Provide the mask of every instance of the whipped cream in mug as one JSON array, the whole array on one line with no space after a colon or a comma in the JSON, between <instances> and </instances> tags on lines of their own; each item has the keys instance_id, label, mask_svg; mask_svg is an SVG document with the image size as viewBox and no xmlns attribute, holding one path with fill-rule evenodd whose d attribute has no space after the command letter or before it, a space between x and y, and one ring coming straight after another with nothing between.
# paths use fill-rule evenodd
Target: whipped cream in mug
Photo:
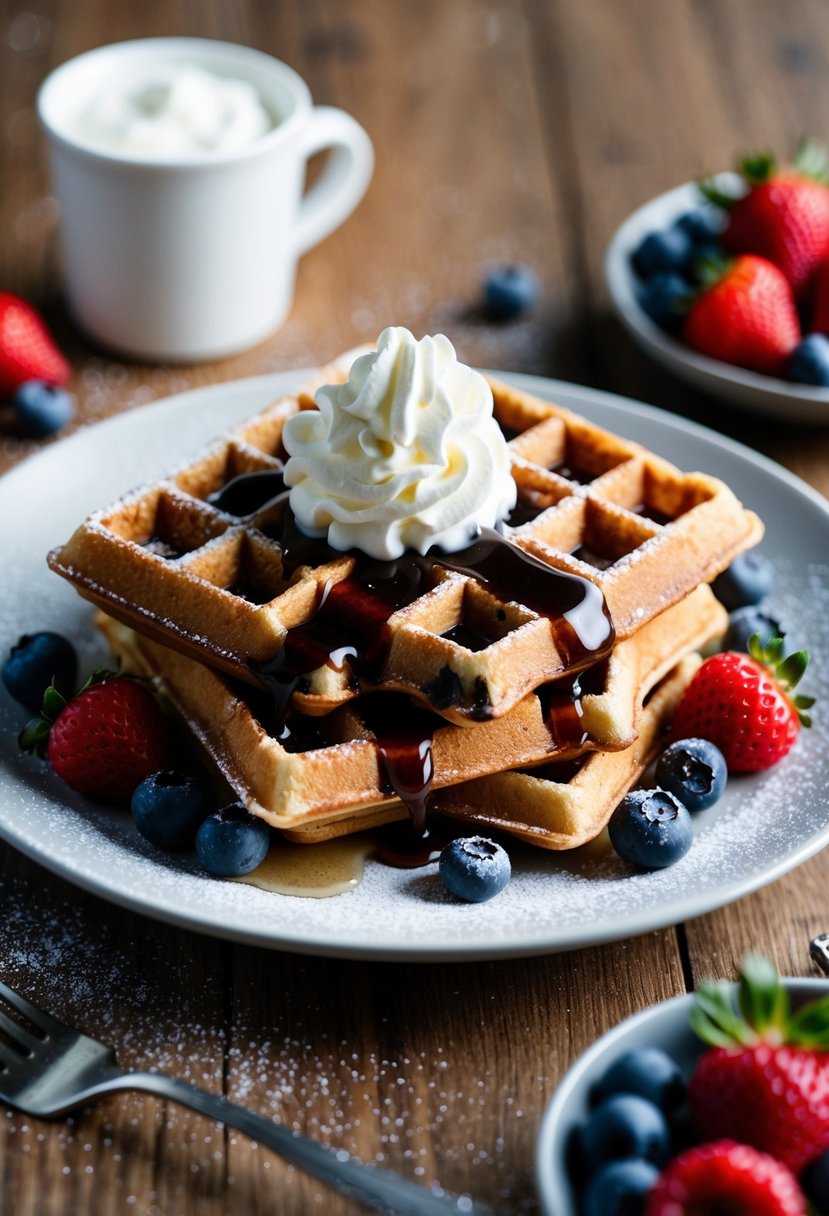
<instances>
[{"instance_id":1,"label":"whipped cream in mug","mask_svg":"<svg viewBox=\"0 0 829 1216\"><path fill-rule=\"evenodd\" d=\"M354 547L379 560L395 560L408 549L424 554L433 544L454 552L469 545L480 527L493 527L516 503L516 491L506 442L493 416L492 392L483 376L458 361L454 348L445 335L428 336L418 341L403 327L389 327L380 334L376 350L356 358L345 384L321 387L316 396L318 411L302 411L287 421L282 439L289 456L285 469L291 508L301 529L312 535L327 536L328 543L341 551Z\"/></svg>"},{"instance_id":2,"label":"whipped cream in mug","mask_svg":"<svg viewBox=\"0 0 829 1216\"><path fill-rule=\"evenodd\" d=\"M187 157L234 150L253 143L274 126L274 120L264 106L256 89L245 80L217 75L195 65L182 62L153 65L121 78L111 78L76 117L75 135L91 146L115 152L160 157Z\"/></svg>"}]
</instances>

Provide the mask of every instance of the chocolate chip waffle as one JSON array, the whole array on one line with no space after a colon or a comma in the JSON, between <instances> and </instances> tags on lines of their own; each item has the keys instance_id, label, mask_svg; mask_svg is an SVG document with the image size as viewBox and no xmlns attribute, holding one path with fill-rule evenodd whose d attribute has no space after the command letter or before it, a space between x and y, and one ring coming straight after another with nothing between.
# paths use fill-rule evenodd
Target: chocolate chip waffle
<instances>
[{"instance_id":1,"label":"chocolate chip waffle","mask_svg":"<svg viewBox=\"0 0 829 1216\"><path fill-rule=\"evenodd\" d=\"M614 635L623 641L702 582L708 581L761 536L762 524L721 482L701 474L683 474L670 463L573 413L492 381L496 418L509 438L519 503L506 525L513 545L492 531L464 551L444 556L407 554L400 562L382 565L303 537L293 522L282 481L282 428L288 416L311 405L310 387L269 407L163 480L144 487L90 517L48 561L96 605L142 633L250 683L264 682L276 698L308 715L326 715L361 692L377 689L404 692L451 722L487 721L509 712L538 685L586 667L609 653Z\"/></svg>"},{"instance_id":2,"label":"chocolate chip waffle","mask_svg":"<svg viewBox=\"0 0 829 1216\"><path fill-rule=\"evenodd\" d=\"M549 684L530 694L507 714L479 725L460 727L419 709L407 698L390 692L359 696L323 718L294 713L276 723L277 738L269 730L275 712L266 695L133 631L100 613L98 621L114 652L128 670L151 675L188 724L237 795L254 812L279 829L293 831L310 825L334 835L354 821L356 812L369 807L368 822L401 816L400 794L413 812L422 812L427 794L489 773L578 756L589 749L625 749L634 741L638 711L645 694L682 655L723 631L727 616L705 585L655 619L580 677Z\"/></svg>"}]
</instances>

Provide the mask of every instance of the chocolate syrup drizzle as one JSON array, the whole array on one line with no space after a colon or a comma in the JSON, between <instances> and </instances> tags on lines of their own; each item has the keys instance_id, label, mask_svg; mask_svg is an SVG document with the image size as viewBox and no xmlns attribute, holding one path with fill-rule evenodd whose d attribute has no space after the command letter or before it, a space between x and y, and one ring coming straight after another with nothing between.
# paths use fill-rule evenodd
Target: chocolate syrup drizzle
<instances>
[{"instance_id":1,"label":"chocolate syrup drizzle","mask_svg":"<svg viewBox=\"0 0 829 1216\"><path fill-rule=\"evenodd\" d=\"M291 512L281 470L264 470L235 477L207 500L218 509L240 518L274 508L273 518L259 520L259 529L280 545L286 579L301 565L316 566L348 556L354 560L353 572L344 580L324 583L312 619L288 631L280 650L268 661L250 665L252 673L273 698L277 738L283 733L293 692L306 688L308 674L325 664L339 671L347 668L354 687L379 682L392 638L389 617L432 588L436 567L469 575L502 601L517 601L549 620L567 665L583 667L608 655L615 638L601 589L585 578L556 569L529 554L493 529L483 528L464 550L448 553L437 547L424 556L410 551L395 561L381 562L354 549L346 554L329 546L326 540L307 536L298 527ZM406 702L405 714L388 715L389 694L380 694L382 709L375 711L365 696L365 723L375 736L380 767L389 789L407 805L418 832L424 831L426 802L433 778L432 737L438 719ZM437 710L461 704L464 694L459 680L450 667L423 694ZM484 720L492 715L487 688L481 679L467 710L473 718ZM554 715L558 728L576 736L570 709L560 708ZM576 706L577 693L563 694L562 705Z\"/></svg>"}]
</instances>

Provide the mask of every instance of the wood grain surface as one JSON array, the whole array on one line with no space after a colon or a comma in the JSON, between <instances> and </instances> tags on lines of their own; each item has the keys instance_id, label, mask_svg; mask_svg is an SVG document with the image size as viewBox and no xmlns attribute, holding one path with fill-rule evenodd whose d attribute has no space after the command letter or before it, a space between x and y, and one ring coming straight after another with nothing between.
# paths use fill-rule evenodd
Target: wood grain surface
<instances>
[{"instance_id":1,"label":"wood grain surface","mask_svg":"<svg viewBox=\"0 0 829 1216\"><path fill-rule=\"evenodd\" d=\"M185 388L320 362L394 323L449 334L468 363L551 375L623 393L695 417L764 451L829 494L829 430L751 420L683 386L639 354L608 314L601 259L610 234L631 209L669 186L732 163L744 148L790 149L802 134L829 135L829 25L823 0L670 0L418 0L153 1L116 5L103 0L3 0L0 9L0 288L18 291L43 307L72 363L79 427ZM704 975L730 976L745 949L760 946L789 974L809 974L808 938L826 927L827 858L821 855L757 895L692 923L611 946L540 959L473 965L410 966L329 961L237 947L150 922L83 894L3 847L0 974L56 1013L116 1044L124 1063L166 1069L409 1176L488 1200L499 1214L537 1212L532 1158L539 1118L563 1071L596 1036L633 1010L691 987ZM301 262L294 312L280 332L242 357L191 367L142 366L96 349L72 328L61 303L56 214L33 109L36 87L54 65L94 45L140 36L187 34L248 43L287 61L307 79L316 102L342 106L366 126L376 146L377 168L369 193L350 221ZM152 1099L126 1096L110 1100L66 1123L48 1124L0 1111L0 1210L20 1216L166 1216L357 1211L239 1136ZM541 275L544 299L524 320L497 326L479 319L480 283L488 264L515 260L530 263ZM0 470L43 446L16 436L9 413L0 409Z\"/></svg>"}]
</instances>

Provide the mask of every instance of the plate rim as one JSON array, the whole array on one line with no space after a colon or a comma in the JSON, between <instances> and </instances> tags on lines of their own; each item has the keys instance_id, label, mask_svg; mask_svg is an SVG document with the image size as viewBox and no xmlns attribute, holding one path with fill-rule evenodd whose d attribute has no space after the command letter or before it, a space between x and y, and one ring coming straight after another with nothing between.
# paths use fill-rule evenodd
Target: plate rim
<instances>
[{"instance_id":1,"label":"plate rim","mask_svg":"<svg viewBox=\"0 0 829 1216\"><path fill-rule=\"evenodd\" d=\"M636 278L630 266L630 254L644 231L646 220L652 212L678 214L699 203L695 182L688 181L661 193L641 204L622 221L609 239L603 260L604 278L614 311L625 328L644 351L675 374L724 398L737 408L748 410L755 408L770 416L804 424L820 425L829 422L829 387L809 386L754 372L696 352L664 331L641 309L635 288ZM734 180L734 174L719 174L715 180L726 182Z\"/></svg>"},{"instance_id":2,"label":"plate rim","mask_svg":"<svg viewBox=\"0 0 829 1216\"><path fill-rule=\"evenodd\" d=\"M625 919L623 934L609 925L602 930L580 927L569 930L565 941L549 942L549 931L529 938L525 931L520 940L492 940L447 946L402 938L393 944L374 945L354 936L333 942L320 940L316 929L310 938L297 933L279 938L234 923L229 925L212 916L153 903L148 897L121 890L112 881L55 859L36 843L28 842L0 816L0 837L51 872L93 894L151 918L216 937L274 949L319 956L384 961L428 962L479 961L485 959L530 957L584 948L667 928L733 902L774 881L807 860L829 841L829 822L774 865L727 887L727 895L709 892L706 899L692 894L669 902L665 916L654 915L653 907ZM655 416L671 429L688 432L785 483L819 510L829 527L829 503L812 487L767 457L726 436L669 411L610 392L537 375L499 371L491 374L550 399L560 396L587 408L593 402L606 409L620 408L646 422ZM191 389L81 429L26 459L0 479L5 485L19 477L32 476L39 460L56 459L49 454L89 442L89 436L116 429L144 428L149 412L187 408L193 401L235 392L261 392L264 399L282 394L309 374L306 369L284 371Z\"/></svg>"}]
</instances>

